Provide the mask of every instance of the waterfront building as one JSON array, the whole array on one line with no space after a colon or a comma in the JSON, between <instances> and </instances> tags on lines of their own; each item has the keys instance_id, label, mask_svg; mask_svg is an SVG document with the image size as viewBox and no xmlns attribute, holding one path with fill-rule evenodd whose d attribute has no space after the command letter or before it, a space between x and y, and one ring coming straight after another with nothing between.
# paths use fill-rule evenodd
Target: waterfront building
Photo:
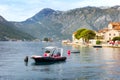
<instances>
[{"instance_id":1,"label":"waterfront building","mask_svg":"<svg viewBox=\"0 0 120 80\"><path fill-rule=\"evenodd\" d=\"M102 36L105 41L109 41L113 39L115 37L116 37L120 36L120 22L110 22L108 25L108 27L98 31L98 34Z\"/></svg>"}]
</instances>

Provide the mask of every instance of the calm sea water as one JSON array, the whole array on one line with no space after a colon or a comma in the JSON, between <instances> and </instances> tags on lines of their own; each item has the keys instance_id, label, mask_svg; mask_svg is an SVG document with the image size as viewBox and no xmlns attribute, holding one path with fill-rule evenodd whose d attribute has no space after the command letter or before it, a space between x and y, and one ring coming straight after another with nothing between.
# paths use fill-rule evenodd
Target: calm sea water
<instances>
[{"instance_id":1,"label":"calm sea water","mask_svg":"<svg viewBox=\"0 0 120 80\"><path fill-rule=\"evenodd\" d=\"M80 48L82 47L76 48L80 50L80 53L71 53L71 55L69 57L67 54L67 50L71 50L75 49L75 48L71 46L65 46L60 44L62 43L58 42L56 43L54 42L50 43L34 42L0 42L0 80L120 80L120 49L118 48L103 48L95 49L97 48L88 47ZM67 56L67 60L64 62L56 63L52 64L40 65L35 65L33 60L31 59L30 58L31 55L42 55L42 51L41 48L47 46L54 46L63 47L64 49L64 56ZM28 64L25 64L24 61L25 56L29 56L29 60Z\"/></svg>"}]
</instances>

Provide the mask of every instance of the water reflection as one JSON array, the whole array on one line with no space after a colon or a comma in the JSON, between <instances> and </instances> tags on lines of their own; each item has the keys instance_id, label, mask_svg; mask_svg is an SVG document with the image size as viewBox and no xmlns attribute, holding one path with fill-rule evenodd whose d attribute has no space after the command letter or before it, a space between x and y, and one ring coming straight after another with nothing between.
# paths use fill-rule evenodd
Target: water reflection
<instances>
[{"instance_id":1,"label":"water reflection","mask_svg":"<svg viewBox=\"0 0 120 80\"><path fill-rule=\"evenodd\" d=\"M39 72L40 71L45 72L49 72L50 70L49 66L43 66L45 67L41 66L43 67L33 66L32 71L38 71Z\"/></svg>"},{"instance_id":2,"label":"water reflection","mask_svg":"<svg viewBox=\"0 0 120 80\"><path fill-rule=\"evenodd\" d=\"M108 49L103 48L102 50L103 50L101 57L103 60L113 60L117 61L120 60L120 49L118 48L114 49L114 48L108 50Z\"/></svg>"},{"instance_id":3,"label":"water reflection","mask_svg":"<svg viewBox=\"0 0 120 80\"><path fill-rule=\"evenodd\" d=\"M34 66L45 65L57 64L64 63L67 61L61 61L57 62L42 62L36 63L34 62L30 65Z\"/></svg>"},{"instance_id":4,"label":"water reflection","mask_svg":"<svg viewBox=\"0 0 120 80\"><path fill-rule=\"evenodd\" d=\"M120 65L120 49L118 48L104 48L102 49L100 54L101 54L100 59L101 61L100 62L105 65L101 67L104 71L104 73L103 77L106 79L117 80L117 78L120 78L119 76L120 74L120 67L119 69Z\"/></svg>"},{"instance_id":5,"label":"water reflection","mask_svg":"<svg viewBox=\"0 0 120 80\"><path fill-rule=\"evenodd\" d=\"M25 66L28 66L28 62L24 62Z\"/></svg>"}]
</instances>

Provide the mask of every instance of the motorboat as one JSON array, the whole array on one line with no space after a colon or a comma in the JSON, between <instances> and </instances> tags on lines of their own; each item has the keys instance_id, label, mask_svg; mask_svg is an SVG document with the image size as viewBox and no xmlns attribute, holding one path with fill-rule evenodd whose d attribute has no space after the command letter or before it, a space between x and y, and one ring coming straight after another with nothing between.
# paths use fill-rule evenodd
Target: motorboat
<instances>
[{"instance_id":1,"label":"motorboat","mask_svg":"<svg viewBox=\"0 0 120 80\"><path fill-rule=\"evenodd\" d=\"M64 55L63 57L63 48L54 47L50 46L47 47L43 48L42 47L43 52L44 52L42 56L36 55L31 56L32 60L33 58L36 63L47 62L54 62L65 61L67 59ZM47 55L48 54L50 55Z\"/></svg>"}]
</instances>

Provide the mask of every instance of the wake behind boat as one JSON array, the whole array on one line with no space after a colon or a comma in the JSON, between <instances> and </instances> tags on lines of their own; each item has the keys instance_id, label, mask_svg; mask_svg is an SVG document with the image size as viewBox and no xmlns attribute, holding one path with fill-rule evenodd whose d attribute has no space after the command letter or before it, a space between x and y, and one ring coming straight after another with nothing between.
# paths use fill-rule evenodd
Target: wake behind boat
<instances>
[{"instance_id":1,"label":"wake behind boat","mask_svg":"<svg viewBox=\"0 0 120 80\"><path fill-rule=\"evenodd\" d=\"M67 59L64 55L63 57L63 50L64 49L60 48L49 46L50 47L41 48L45 51L44 52L43 56L34 55L30 57L33 59L34 59L36 63L47 62L52 62L65 61Z\"/></svg>"}]
</instances>

